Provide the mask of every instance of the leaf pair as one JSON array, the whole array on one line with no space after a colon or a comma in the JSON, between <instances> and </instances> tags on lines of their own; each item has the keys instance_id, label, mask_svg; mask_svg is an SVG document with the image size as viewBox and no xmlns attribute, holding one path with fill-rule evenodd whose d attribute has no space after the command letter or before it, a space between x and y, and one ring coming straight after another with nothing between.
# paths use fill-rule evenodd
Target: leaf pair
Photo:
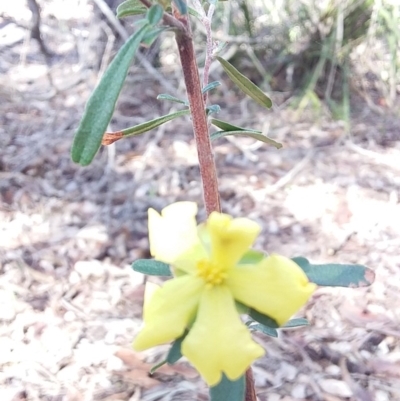
<instances>
[{"instance_id":1,"label":"leaf pair","mask_svg":"<svg viewBox=\"0 0 400 401\"><path fill-rule=\"evenodd\" d=\"M370 269L362 265L356 264L337 264L333 263L323 264L311 264L305 257L297 257L292 259L305 273L310 281L320 286L343 287L347 287L356 288L370 285L374 280L374 272ZM132 266L133 270L147 275L172 276L172 273L168 264L150 259L140 259L133 262ZM252 250L245 254L239 264L246 264L257 263L265 257L263 253Z\"/></svg>"}]
</instances>

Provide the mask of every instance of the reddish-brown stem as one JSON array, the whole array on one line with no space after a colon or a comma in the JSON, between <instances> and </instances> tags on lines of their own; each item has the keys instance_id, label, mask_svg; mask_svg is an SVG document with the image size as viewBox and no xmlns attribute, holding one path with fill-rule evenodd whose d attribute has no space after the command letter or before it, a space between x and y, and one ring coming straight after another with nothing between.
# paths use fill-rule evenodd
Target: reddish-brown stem
<instances>
[{"instance_id":1,"label":"reddish-brown stem","mask_svg":"<svg viewBox=\"0 0 400 401\"><path fill-rule=\"evenodd\" d=\"M246 371L245 379L246 383L245 397L245 401L257 401L257 397L255 391L254 380L251 367Z\"/></svg>"},{"instance_id":2,"label":"reddish-brown stem","mask_svg":"<svg viewBox=\"0 0 400 401\"><path fill-rule=\"evenodd\" d=\"M183 30L184 28L184 26L177 20L171 15L166 12L164 12L163 19L165 24L172 27L176 28L179 30ZM148 8L150 8L153 4L151 1L147 0L140 0L142 4Z\"/></svg>"},{"instance_id":3,"label":"reddish-brown stem","mask_svg":"<svg viewBox=\"0 0 400 401\"><path fill-rule=\"evenodd\" d=\"M185 27L185 31L180 31L176 32L176 40L181 61L193 124L194 135L196 142L201 176L203 185L203 189L206 211L208 215L214 211L221 211L216 169L212 151L206 114L204 101L202 93L200 80L191 33L190 23L188 17L180 14L178 10L174 10L175 18L179 20Z\"/></svg>"},{"instance_id":4,"label":"reddish-brown stem","mask_svg":"<svg viewBox=\"0 0 400 401\"><path fill-rule=\"evenodd\" d=\"M178 10L174 9L174 15L183 25L187 29L176 32L176 39L186 87L193 123L194 134L197 146L200 170L203 186L204 197L206 210L208 215L213 211L221 211L216 170L215 163L212 151L206 114L204 100L201 89L202 89L191 34L191 29L189 20L186 16L180 15ZM245 401L257 401L254 384L253 375L250 367L246 372L246 382Z\"/></svg>"}]
</instances>

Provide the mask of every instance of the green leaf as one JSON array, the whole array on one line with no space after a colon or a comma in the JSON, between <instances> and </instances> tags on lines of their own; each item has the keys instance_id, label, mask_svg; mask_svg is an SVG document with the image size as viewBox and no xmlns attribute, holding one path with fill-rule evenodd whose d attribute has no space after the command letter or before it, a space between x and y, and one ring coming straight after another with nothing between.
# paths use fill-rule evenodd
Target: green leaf
<instances>
[{"instance_id":1,"label":"green leaf","mask_svg":"<svg viewBox=\"0 0 400 401\"><path fill-rule=\"evenodd\" d=\"M258 87L250 80L242 74L231 64L226 60L218 56L215 57L220 63L226 73L229 77L238 87L241 90L259 104L264 107L269 108L272 106L272 102L270 98Z\"/></svg>"},{"instance_id":2,"label":"green leaf","mask_svg":"<svg viewBox=\"0 0 400 401\"><path fill-rule=\"evenodd\" d=\"M308 326L309 324L308 320L304 318L295 318L290 320L281 328L291 328L304 326Z\"/></svg>"},{"instance_id":3,"label":"green leaf","mask_svg":"<svg viewBox=\"0 0 400 401\"><path fill-rule=\"evenodd\" d=\"M266 255L264 253L257 251L253 250L249 250L244 254L242 258L239 262L238 264L241 265L252 264L256 264L258 263L265 258L266 258Z\"/></svg>"},{"instance_id":4,"label":"green leaf","mask_svg":"<svg viewBox=\"0 0 400 401\"><path fill-rule=\"evenodd\" d=\"M250 330L262 332L262 333L272 337L278 337L278 331L274 328L258 323L248 326Z\"/></svg>"},{"instance_id":5,"label":"green leaf","mask_svg":"<svg viewBox=\"0 0 400 401\"><path fill-rule=\"evenodd\" d=\"M203 88L202 91L203 94L221 85L222 84L218 81L214 81L210 83Z\"/></svg>"},{"instance_id":6,"label":"green leaf","mask_svg":"<svg viewBox=\"0 0 400 401\"><path fill-rule=\"evenodd\" d=\"M206 107L206 111L207 115L213 114L214 113L218 114L220 112L221 108L219 105L215 104L216 105L211 105Z\"/></svg>"},{"instance_id":7,"label":"green leaf","mask_svg":"<svg viewBox=\"0 0 400 401\"><path fill-rule=\"evenodd\" d=\"M169 351L167 356L166 361L169 365L171 365L177 362L182 356L181 349L181 345L188 332L184 332L186 333L175 341L171 347Z\"/></svg>"},{"instance_id":8,"label":"green leaf","mask_svg":"<svg viewBox=\"0 0 400 401\"><path fill-rule=\"evenodd\" d=\"M188 331L186 331L183 335L174 342L169 351L167 355L166 359L155 365L150 369L150 374L154 374L155 371L167 363L171 365L175 363L183 356L181 352L181 346L182 342L188 333Z\"/></svg>"},{"instance_id":9,"label":"green leaf","mask_svg":"<svg viewBox=\"0 0 400 401\"><path fill-rule=\"evenodd\" d=\"M120 131L124 136L132 136L141 134L157 127L175 118L186 115L190 114L190 110L182 110L159 117L154 119Z\"/></svg>"},{"instance_id":10,"label":"green leaf","mask_svg":"<svg viewBox=\"0 0 400 401\"><path fill-rule=\"evenodd\" d=\"M210 388L210 401L244 401L246 383L245 385L245 377L243 376L235 381L229 380L224 374L219 384Z\"/></svg>"},{"instance_id":11,"label":"green leaf","mask_svg":"<svg viewBox=\"0 0 400 401\"><path fill-rule=\"evenodd\" d=\"M250 131L242 130L240 131L218 131L211 134L210 137L211 141L222 138L226 136L243 136L252 138L271 145L278 149L282 148L282 144L266 136L260 132L255 132L251 130Z\"/></svg>"},{"instance_id":12,"label":"green leaf","mask_svg":"<svg viewBox=\"0 0 400 401\"><path fill-rule=\"evenodd\" d=\"M147 11L147 9L140 0L127 0L119 5L116 10L116 13L118 18L122 18L127 16L145 14Z\"/></svg>"},{"instance_id":13,"label":"green leaf","mask_svg":"<svg viewBox=\"0 0 400 401\"><path fill-rule=\"evenodd\" d=\"M217 119L211 119L211 124L212 124L217 127L224 131L242 131L240 130L246 131L250 131L259 132L261 131L252 130L248 129L233 125L224 121Z\"/></svg>"},{"instance_id":14,"label":"green leaf","mask_svg":"<svg viewBox=\"0 0 400 401\"><path fill-rule=\"evenodd\" d=\"M156 371L157 370L167 363L167 362L168 361L164 360L159 363L151 367L150 371L150 375L153 375Z\"/></svg>"},{"instance_id":15,"label":"green leaf","mask_svg":"<svg viewBox=\"0 0 400 401\"><path fill-rule=\"evenodd\" d=\"M173 0L174 3L178 9L181 15L186 15L188 12L188 8L186 2L183 0Z\"/></svg>"},{"instance_id":16,"label":"green leaf","mask_svg":"<svg viewBox=\"0 0 400 401\"><path fill-rule=\"evenodd\" d=\"M211 140L215 140L229 135L243 136L250 137L254 139L259 140L263 142L271 145L279 149L282 147L282 144L266 136L260 131L239 127L218 119L211 119L211 124L221 129L223 131L218 131L211 134L210 137Z\"/></svg>"},{"instance_id":17,"label":"green leaf","mask_svg":"<svg viewBox=\"0 0 400 401\"><path fill-rule=\"evenodd\" d=\"M292 259L305 273L310 281L320 286L331 286L350 287L354 288L368 286L373 283L376 274L370 269L362 265L354 264L332 264L334 263L317 265L311 264L305 257L297 257Z\"/></svg>"},{"instance_id":18,"label":"green leaf","mask_svg":"<svg viewBox=\"0 0 400 401\"><path fill-rule=\"evenodd\" d=\"M151 46L160 34L161 32L172 29L168 27L153 27L143 38L141 44L146 46L149 47Z\"/></svg>"},{"instance_id":19,"label":"green leaf","mask_svg":"<svg viewBox=\"0 0 400 401\"><path fill-rule=\"evenodd\" d=\"M195 9L192 8L192 7L188 7L188 10L189 14L199 19L200 21L202 17Z\"/></svg>"},{"instance_id":20,"label":"green leaf","mask_svg":"<svg viewBox=\"0 0 400 401\"><path fill-rule=\"evenodd\" d=\"M143 37L148 30L148 26L143 26L131 36L121 48L109 66L86 104L85 111L75 136L71 152L72 160L84 166L89 165L100 148L102 139L113 113L117 99L122 88L130 65Z\"/></svg>"},{"instance_id":21,"label":"green leaf","mask_svg":"<svg viewBox=\"0 0 400 401\"><path fill-rule=\"evenodd\" d=\"M132 263L132 269L137 272L149 275L166 276L172 276L172 274L169 265L162 262L151 259L139 259Z\"/></svg>"},{"instance_id":22,"label":"green leaf","mask_svg":"<svg viewBox=\"0 0 400 401\"><path fill-rule=\"evenodd\" d=\"M148 21L151 25L155 25L159 23L161 20L163 16L164 11L163 7L159 4L154 4L148 9L147 14L146 16Z\"/></svg>"},{"instance_id":23,"label":"green leaf","mask_svg":"<svg viewBox=\"0 0 400 401\"><path fill-rule=\"evenodd\" d=\"M261 313L251 308L250 307L248 314L251 318L259 323L271 328L278 328L279 326L276 321L268 316Z\"/></svg>"},{"instance_id":24,"label":"green leaf","mask_svg":"<svg viewBox=\"0 0 400 401\"><path fill-rule=\"evenodd\" d=\"M246 305L243 304L238 301L235 300L235 304L238 312L240 315L244 314L248 314L250 308ZM253 322L252 319L249 323L249 324Z\"/></svg>"},{"instance_id":25,"label":"green leaf","mask_svg":"<svg viewBox=\"0 0 400 401\"><path fill-rule=\"evenodd\" d=\"M187 100L182 100L175 97L171 95L167 94L160 94L157 96L157 100L166 100L178 103L183 104L186 106L189 106L189 104Z\"/></svg>"}]
</instances>

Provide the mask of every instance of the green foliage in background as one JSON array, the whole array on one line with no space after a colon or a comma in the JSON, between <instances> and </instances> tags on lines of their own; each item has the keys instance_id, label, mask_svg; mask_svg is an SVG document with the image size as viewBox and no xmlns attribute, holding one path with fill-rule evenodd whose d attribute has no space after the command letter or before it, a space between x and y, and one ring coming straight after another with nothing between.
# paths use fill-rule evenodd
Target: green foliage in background
<instances>
[{"instance_id":1,"label":"green foliage in background","mask_svg":"<svg viewBox=\"0 0 400 401\"><path fill-rule=\"evenodd\" d=\"M236 52L231 55L230 62L242 71L258 85L269 85L272 89L290 91L296 93L291 104L296 108L302 109L309 105L316 109L321 109L321 101L326 101L334 117L348 122L350 115L350 94L355 90L362 93L371 105L368 90L379 93L388 107L393 106L396 98L396 87L400 82L400 8L397 0L333 0L326 2L284 0L280 2L269 0L257 0L251 3L247 0L236 0L220 6L221 12L218 16L220 25L219 36L237 44Z\"/></svg>"}]
</instances>

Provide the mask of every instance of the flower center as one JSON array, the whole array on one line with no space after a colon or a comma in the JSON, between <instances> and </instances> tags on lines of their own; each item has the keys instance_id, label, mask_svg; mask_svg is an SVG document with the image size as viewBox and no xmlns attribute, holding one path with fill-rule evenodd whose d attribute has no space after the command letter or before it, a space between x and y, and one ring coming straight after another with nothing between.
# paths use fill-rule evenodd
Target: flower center
<instances>
[{"instance_id":1,"label":"flower center","mask_svg":"<svg viewBox=\"0 0 400 401\"><path fill-rule=\"evenodd\" d=\"M223 282L227 275L225 270L221 268L207 259L203 259L197 262L197 275L206 281L207 285L212 286L219 285Z\"/></svg>"}]
</instances>

